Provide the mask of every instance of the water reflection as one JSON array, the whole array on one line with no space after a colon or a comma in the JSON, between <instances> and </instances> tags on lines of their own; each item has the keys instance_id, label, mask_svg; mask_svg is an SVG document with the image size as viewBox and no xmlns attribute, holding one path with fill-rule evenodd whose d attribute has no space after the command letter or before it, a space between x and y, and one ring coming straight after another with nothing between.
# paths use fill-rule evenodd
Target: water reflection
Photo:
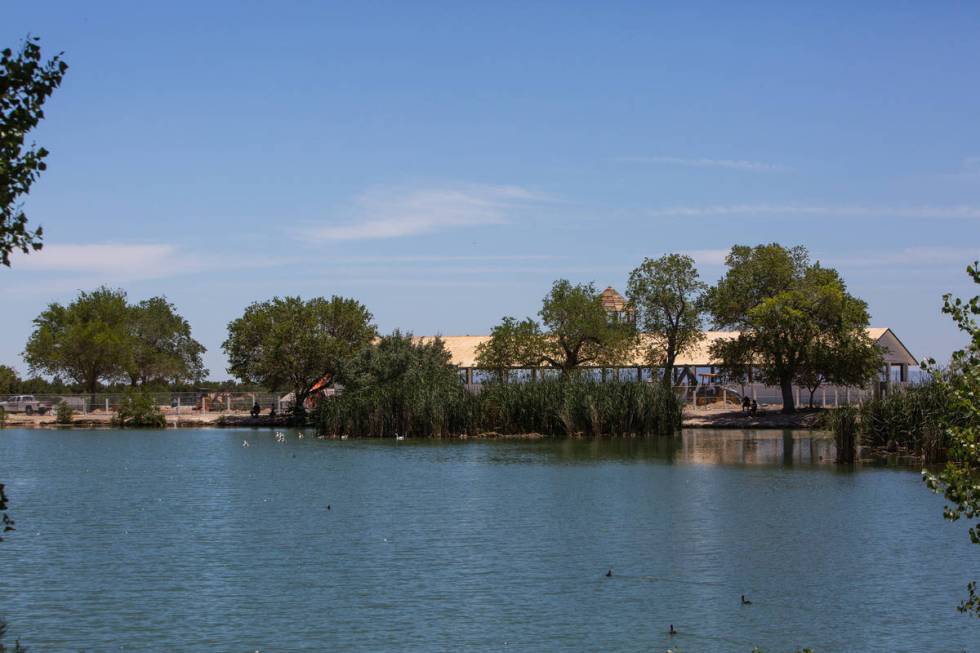
<instances>
[{"instance_id":1,"label":"water reflection","mask_svg":"<svg viewBox=\"0 0 980 653\"><path fill-rule=\"evenodd\" d=\"M758 465L792 466L797 465L832 464L835 456L834 441L829 433L798 430L741 430L685 429L680 436L642 439L570 440L548 440L529 443L527 448L509 448L500 462L532 462L538 455L568 463L604 461L642 461L657 460L672 463Z\"/></svg>"},{"instance_id":2,"label":"water reflection","mask_svg":"<svg viewBox=\"0 0 980 653\"><path fill-rule=\"evenodd\" d=\"M686 462L724 464L782 465L786 466L833 463L835 454L834 440L829 433L823 432L784 430L738 430L686 429L681 436L683 452L679 457Z\"/></svg>"}]
</instances>

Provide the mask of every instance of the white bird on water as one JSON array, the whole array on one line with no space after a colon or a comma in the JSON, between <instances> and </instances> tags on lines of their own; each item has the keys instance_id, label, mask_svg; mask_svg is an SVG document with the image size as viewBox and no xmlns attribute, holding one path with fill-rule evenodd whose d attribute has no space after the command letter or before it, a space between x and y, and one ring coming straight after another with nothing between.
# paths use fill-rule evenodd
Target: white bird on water
<instances>
[{"instance_id":1,"label":"white bird on water","mask_svg":"<svg viewBox=\"0 0 980 653\"><path fill-rule=\"evenodd\" d=\"M399 435L396 431L395 437L396 441L400 441L405 440L405 436L403 435Z\"/></svg>"},{"instance_id":2,"label":"white bird on water","mask_svg":"<svg viewBox=\"0 0 980 653\"><path fill-rule=\"evenodd\" d=\"M281 432L276 432L275 435L276 441L281 443L285 441L285 434Z\"/></svg>"},{"instance_id":3,"label":"white bird on water","mask_svg":"<svg viewBox=\"0 0 980 653\"><path fill-rule=\"evenodd\" d=\"M242 445L242 447L248 447L250 446L247 440L243 440Z\"/></svg>"}]
</instances>

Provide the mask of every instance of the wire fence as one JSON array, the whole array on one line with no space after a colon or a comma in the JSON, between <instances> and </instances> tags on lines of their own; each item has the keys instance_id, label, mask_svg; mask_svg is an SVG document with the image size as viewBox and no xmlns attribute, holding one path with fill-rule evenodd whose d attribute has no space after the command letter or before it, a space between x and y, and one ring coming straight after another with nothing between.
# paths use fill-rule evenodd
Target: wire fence
<instances>
[{"instance_id":1,"label":"wire fence","mask_svg":"<svg viewBox=\"0 0 980 653\"><path fill-rule=\"evenodd\" d=\"M261 414L269 414L273 409L278 415L292 408L292 393L216 391L198 391L194 392L149 392L154 402L165 415L224 413L231 414L249 414L257 404ZM675 394L685 405L696 408L739 407L745 399L756 402L761 406L782 405L781 388L758 383L744 384L707 384L674 386ZM11 395L0 396L0 406L8 413L45 414L56 411L58 404L66 404L78 413L112 413L117 411L126 396L123 392L110 393ZM859 388L840 386L822 386L813 393L813 406L832 407L864 403L874 395L873 387ZM793 394L796 406L810 405L811 401L810 390L794 385ZM465 386L472 392L480 392L483 383L470 383ZM882 384L881 393L906 385L894 383L890 385ZM517 382L535 382L528 379Z\"/></svg>"},{"instance_id":2,"label":"wire fence","mask_svg":"<svg viewBox=\"0 0 980 653\"><path fill-rule=\"evenodd\" d=\"M264 392L236 392L216 391L212 392L148 392L154 402L164 414L217 413L249 413L257 403L262 413L268 413L274 408L278 414L292 407L292 395ZM44 414L55 411L60 404L66 404L75 411L83 414L116 412L126 397L126 393L93 393L89 394L48 394L0 396L0 406L8 413Z\"/></svg>"}]
</instances>

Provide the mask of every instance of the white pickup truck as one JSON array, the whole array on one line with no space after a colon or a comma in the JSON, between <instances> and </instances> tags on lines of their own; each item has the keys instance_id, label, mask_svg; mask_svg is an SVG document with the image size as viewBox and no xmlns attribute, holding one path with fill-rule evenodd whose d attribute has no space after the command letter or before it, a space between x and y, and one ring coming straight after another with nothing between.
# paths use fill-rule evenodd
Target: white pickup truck
<instances>
[{"instance_id":1,"label":"white pickup truck","mask_svg":"<svg viewBox=\"0 0 980 653\"><path fill-rule=\"evenodd\" d=\"M6 401L0 401L0 407L9 413L18 412L23 412L29 415L36 413L42 415L49 410L50 406L37 400L33 395L18 395L9 397Z\"/></svg>"}]
</instances>

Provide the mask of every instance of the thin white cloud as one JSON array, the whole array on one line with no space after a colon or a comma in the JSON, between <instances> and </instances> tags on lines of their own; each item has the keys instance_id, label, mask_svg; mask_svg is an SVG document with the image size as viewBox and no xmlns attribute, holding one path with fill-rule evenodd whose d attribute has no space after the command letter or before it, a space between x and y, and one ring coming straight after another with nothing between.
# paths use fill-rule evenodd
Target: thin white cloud
<instances>
[{"instance_id":1,"label":"thin white cloud","mask_svg":"<svg viewBox=\"0 0 980 653\"><path fill-rule=\"evenodd\" d=\"M971 219L980 218L980 207L968 205L948 206L930 206L926 205L906 207L863 205L759 204L735 204L731 205L680 206L651 209L646 213L653 217L700 217L723 216L799 216L832 217L936 218Z\"/></svg>"},{"instance_id":2,"label":"thin white cloud","mask_svg":"<svg viewBox=\"0 0 980 653\"><path fill-rule=\"evenodd\" d=\"M51 243L44 246L42 250L27 255L17 254L11 274L22 281L8 285L1 294L20 295L42 292L66 292L81 288L89 288L104 284L114 285L142 281L168 278L210 271L266 268L282 264L286 261L267 257L253 257L204 254L184 250L171 244L159 243L134 244L130 243L107 243L85 244ZM22 278L21 273L28 273L30 277Z\"/></svg>"},{"instance_id":3,"label":"thin white cloud","mask_svg":"<svg viewBox=\"0 0 980 653\"><path fill-rule=\"evenodd\" d=\"M38 272L66 273L99 276L112 280L118 279L131 280L159 278L200 271L208 265L205 258L182 252L171 244L48 244L41 251L17 258L16 269Z\"/></svg>"},{"instance_id":4,"label":"thin white cloud","mask_svg":"<svg viewBox=\"0 0 980 653\"><path fill-rule=\"evenodd\" d=\"M432 263L436 264L445 263L476 262L484 262L537 261L550 261L562 259L568 257L552 255L434 255L396 256L371 256L335 257L330 260L334 263L353 264L367 264L388 263L393 264L404 263L408 264L417 263Z\"/></svg>"},{"instance_id":5,"label":"thin white cloud","mask_svg":"<svg viewBox=\"0 0 980 653\"><path fill-rule=\"evenodd\" d=\"M620 157L616 160L624 162L665 164L690 167L721 168L744 171L761 172L778 172L788 170L782 165L765 162L746 160L702 158L691 158L671 156L634 156L632 157Z\"/></svg>"},{"instance_id":6,"label":"thin white cloud","mask_svg":"<svg viewBox=\"0 0 980 653\"><path fill-rule=\"evenodd\" d=\"M730 250L724 249L698 249L696 250L687 250L680 253L692 257L698 265L710 265L712 266L723 265Z\"/></svg>"},{"instance_id":7,"label":"thin white cloud","mask_svg":"<svg viewBox=\"0 0 980 653\"><path fill-rule=\"evenodd\" d=\"M441 188L401 189L377 189L364 194L356 200L352 218L343 222L313 225L296 233L301 238L323 241L342 241L393 238L431 233L448 229L507 223L513 212L531 203L541 201L547 198L519 186L481 185L461 185Z\"/></svg>"}]
</instances>

